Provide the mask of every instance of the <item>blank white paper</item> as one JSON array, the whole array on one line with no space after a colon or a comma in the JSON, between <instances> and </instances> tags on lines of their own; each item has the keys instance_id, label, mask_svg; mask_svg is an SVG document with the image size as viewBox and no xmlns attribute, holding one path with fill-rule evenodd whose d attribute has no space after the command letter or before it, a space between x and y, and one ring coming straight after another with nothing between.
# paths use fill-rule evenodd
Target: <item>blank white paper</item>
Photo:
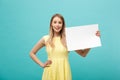
<instances>
[{"instance_id":1,"label":"blank white paper","mask_svg":"<svg viewBox=\"0 0 120 80\"><path fill-rule=\"evenodd\" d=\"M101 42L100 37L96 36L96 31L100 30L98 28L98 24L93 24L91 25L78 26L65 28L66 35L66 39L68 51L76 50L81 49L92 48L101 46Z\"/></svg>"}]
</instances>

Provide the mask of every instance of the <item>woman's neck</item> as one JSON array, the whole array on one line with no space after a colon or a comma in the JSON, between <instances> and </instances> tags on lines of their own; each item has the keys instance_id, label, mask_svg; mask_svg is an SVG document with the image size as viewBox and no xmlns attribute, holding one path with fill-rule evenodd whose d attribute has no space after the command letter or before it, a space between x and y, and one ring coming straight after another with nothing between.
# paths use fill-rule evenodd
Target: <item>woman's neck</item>
<instances>
[{"instance_id":1,"label":"woman's neck","mask_svg":"<svg viewBox=\"0 0 120 80\"><path fill-rule=\"evenodd\" d=\"M60 33L54 33L54 37L59 37L60 35Z\"/></svg>"}]
</instances>

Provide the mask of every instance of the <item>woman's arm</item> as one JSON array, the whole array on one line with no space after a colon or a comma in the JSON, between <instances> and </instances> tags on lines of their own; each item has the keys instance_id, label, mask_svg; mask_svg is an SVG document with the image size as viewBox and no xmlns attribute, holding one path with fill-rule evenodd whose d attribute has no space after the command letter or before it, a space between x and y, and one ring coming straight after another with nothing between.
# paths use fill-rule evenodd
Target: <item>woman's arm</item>
<instances>
[{"instance_id":1,"label":"woman's arm","mask_svg":"<svg viewBox=\"0 0 120 80\"><path fill-rule=\"evenodd\" d=\"M76 52L83 57L86 57L87 54L90 50L90 48L82 50L75 50L75 52Z\"/></svg>"},{"instance_id":2,"label":"woman's arm","mask_svg":"<svg viewBox=\"0 0 120 80\"><path fill-rule=\"evenodd\" d=\"M38 51L40 49L45 46L45 42L43 38L33 47L33 48L30 53L30 57L38 64L42 67L44 67L44 63L40 62L42 61L38 59L36 55L36 54Z\"/></svg>"}]
</instances>

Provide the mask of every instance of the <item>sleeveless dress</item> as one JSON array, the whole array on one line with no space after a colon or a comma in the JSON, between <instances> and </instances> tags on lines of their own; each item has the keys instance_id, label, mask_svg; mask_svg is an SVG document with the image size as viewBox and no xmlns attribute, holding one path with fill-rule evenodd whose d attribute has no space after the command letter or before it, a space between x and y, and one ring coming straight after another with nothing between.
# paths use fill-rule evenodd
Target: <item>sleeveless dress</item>
<instances>
[{"instance_id":1,"label":"sleeveless dress","mask_svg":"<svg viewBox=\"0 0 120 80\"><path fill-rule=\"evenodd\" d=\"M68 53L67 49L63 46L61 42L60 37L54 37L53 40L54 44L54 48L53 48L48 44L46 42L48 40L49 36L47 35L43 37L45 41L46 46L46 50L48 55L48 60L51 60L52 62L53 63L48 66L50 67L45 67L43 73L42 80L72 80L70 67L68 59Z\"/></svg>"}]
</instances>

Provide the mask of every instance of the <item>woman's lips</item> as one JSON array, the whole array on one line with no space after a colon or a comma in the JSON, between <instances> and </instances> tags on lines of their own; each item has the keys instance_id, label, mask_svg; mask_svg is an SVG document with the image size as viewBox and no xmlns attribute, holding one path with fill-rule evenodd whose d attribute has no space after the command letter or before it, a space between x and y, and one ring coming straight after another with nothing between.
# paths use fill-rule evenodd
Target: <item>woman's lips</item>
<instances>
[{"instance_id":1,"label":"woman's lips","mask_svg":"<svg viewBox=\"0 0 120 80\"><path fill-rule=\"evenodd\" d=\"M61 28L56 28L54 29L59 30Z\"/></svg>"}]
</instances>

